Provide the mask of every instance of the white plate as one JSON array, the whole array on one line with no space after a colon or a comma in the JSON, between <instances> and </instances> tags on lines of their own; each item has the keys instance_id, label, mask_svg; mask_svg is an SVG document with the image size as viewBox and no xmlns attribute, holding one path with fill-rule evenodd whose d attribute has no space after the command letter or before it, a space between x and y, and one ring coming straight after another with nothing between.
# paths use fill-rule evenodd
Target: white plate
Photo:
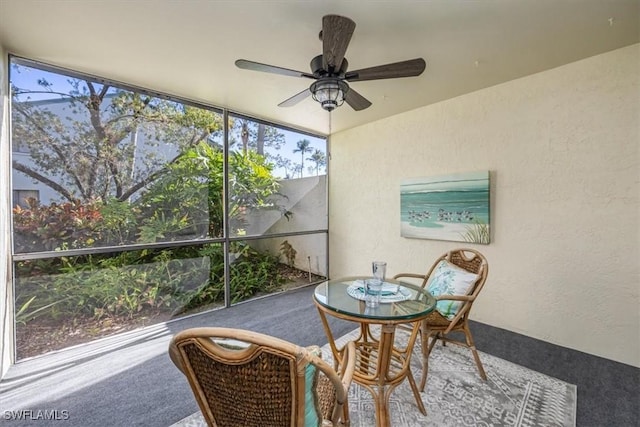
<instances>
[{"instance_id":1,"label":"white plate","mask_svg":"<svg viewBox=\"0 0 640 427\"><path fill-rule=\"evenodd\" d=\"M396 293L385 295L381 295L380 300L381 303L390 303L403 301L409 299L411 296L411 292L407 289L401 286ZM357 280L347 287L347 294L359 300L365 300L365 294L364 289L365 285L363 280ZM395 291L397 285L385 282L383 282L382 292L388 292Z\"/></svg>"}]
</instances>

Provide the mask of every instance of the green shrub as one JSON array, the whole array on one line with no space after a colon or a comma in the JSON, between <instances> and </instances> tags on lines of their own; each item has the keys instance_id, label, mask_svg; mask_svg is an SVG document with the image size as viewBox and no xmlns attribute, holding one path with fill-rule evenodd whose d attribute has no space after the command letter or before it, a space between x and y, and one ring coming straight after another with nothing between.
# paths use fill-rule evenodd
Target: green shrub
<instances>
[{"instance_id":1,"label":"green shrub","mask_svg":"<svg viewBox=\"0 0 640 427\"><path fill-rule=\"evenodd\" d=\"M224 301L224 260L221 244L206 245L150 250L131 251L114 254L100 254L72 257L61 257L44 267L41 259L36 269L32 260L18 263L16 286L17 294L16 303L20 324L44 316L54 319L82 316L132 318L142 311L167 311L179 313ZM231 298L233 303L273 290L281 284L282 280L278 273L279 257L259 253L246 244L235 243L232 250L237 257L230 267Z\"/></svg>"},{"instance_id":2,"label":"green shrub","mask_svg":"<svg viewBox=\"0 0 640 427\"><path fill-rule=\"evenodd\" d=\"M230 294L231 302L235 303L249 298L260 293L272 292L284 281L278 272L279 257L268 254L259 253L250 246L244 243L234 243L231 250L235 255L235 259L230 266ZM190 293L185 301L184 311L224 301L224 269L222 248L218 246L203 249L202 254L209 256L212 260L211 274L206 285ZM216 258L219 262L213 263Z\"/></svg>"}]
</instances>

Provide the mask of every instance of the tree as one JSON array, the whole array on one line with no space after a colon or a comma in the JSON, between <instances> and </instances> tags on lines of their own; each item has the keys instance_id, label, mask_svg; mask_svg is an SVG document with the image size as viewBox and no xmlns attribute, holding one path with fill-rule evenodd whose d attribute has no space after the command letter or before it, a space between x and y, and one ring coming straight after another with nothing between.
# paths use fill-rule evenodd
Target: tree
<instances>
[{"instance_id":1,"label":"tree","mask_svg":"<svg viewBox=\"0 0 640 427\"><path fill-rule=\"evenodd\" d=\"M302 177L302 172L304 169L304 158L305 154L312 151L312 147L310 147L310 141L306 139L304 139L297 142L297 148L293 150L293 153L301 153L300 177Z\"/></svg>"},{"instance_id":2,"label":"tree","mask_svg":"<svg viewBox=\"0 0 640 427\"><path fill-rule=\"evenodd\" d=\"M244 118L236 117L230 118L230 129L229 133L230 143L230 147L234 147L241 143L242 145L242 151L246 153L250 149L261 155L265 155L265 146L278 151L285 142L285 136L278 128Z\"/></svg>"},{"instance_id":3,"label":"tree","mask_svg":"<svg viewBox=\"0 0 640 427\"><path fill-rule=\"evenodd\" d=\"M53 85L41 77L35 86L20 88L12 84L14 145L26 148L29 156L16 156L13 165L15 170L56 191L63 202L42 206L36 202L30 208L15 211L16 231L22 234L21 247L28 251L166 241L221 236L223 220L223 150L219 141L223 127L222 118L218 113L139 93L123 90L89 80L69 79L67 90L53 91ZM277 191L277 182L271 173L273 166L264 156L250 149L246 152L233 152L229 155L231 226L243 227L244 213L253 208L271 208L268 197ZM247 146L258 143L252 136L276 147L285 137L268 125L261 130L258 123L237 119L237 130L247 130ZM31 100L39 94L47 94L47 100ZM37 214L41 221L36 225L30 218ZM41 76L46 72L35 70Z\"/></svg>"},{"instance_id":4,"label":"tree","mask_svg":"<svg viewBox=\"0 0 640 427\"><path fill-rule=\"evenodd\" d=\"M37 88L21 88L12 84L13 143L27 148L30 161L13 160L13 168L57 192L62 199L89 201L97 199L104 202L112 198L121 201L126 200L169 171L168 165L185 149L207 140L222 129L221 116L217 113L138 93L124 90L89 80L67 79L66 91L55 87L42 76L37 82ZM30 97L47 93L51 101L32 101ZM13 65L19 70L27 67Z\"/></svg>"},{"instance_id":5,"label":"tree","mask_svg":"<svg viewBox=\"0 0 640 427\"><path fill-rule=\"evenodd\" d=\"M315 149L315 150L311 156L306 159L315 163L315 167L316 175L319 175L319 168L326 165L326 158L325 153L318 149Z\"/></svg>"},{"instance_id":6,"label":"tree","mask_svg":"<svg viewBox=\"0 0 640 427\"><path fill-rule=\"evenodd\" d=\"M276 155L272 155L268 156L270 160L274 161L275 165L284 169L285 171L285 178L287 179L291 178L292 174L290 171L292 168L292 163L291 159L283 157L282 155L278 154Z\"/></svg>"}]
</instances>

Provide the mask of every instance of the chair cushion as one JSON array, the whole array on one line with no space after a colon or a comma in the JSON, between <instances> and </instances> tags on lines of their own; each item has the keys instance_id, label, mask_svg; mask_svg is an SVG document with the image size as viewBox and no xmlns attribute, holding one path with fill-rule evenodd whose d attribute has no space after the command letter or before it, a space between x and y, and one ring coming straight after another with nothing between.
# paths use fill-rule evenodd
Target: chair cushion
<instances>
[{"instance_id":1,"label":"chair cushion","mask_svg":"<svg viewBox=\"0 0 640 427\"><path fill-rule=\"evenodd\" d=\"M466 295L471 289L478 278L478 276L459 267L445 260L441 260L434 270L427 285L427 289L433 296L450 295ZM442 300L437 302L436 309L440 314L450 320L454 318L463 304L463 301Z\"/></svg>"},{"instance_id":2,"label":"chair cushion","mask_svg":"<svg viewBox=\"0 0 640 427\"><path fill-rule=\"evenodd\" d=\"M318 402L318 397L316 393L316 387L317 383L318 371L315 365L309 363L305 369L305 427L317 427L320 425L321 417ZM316 346L310 346L305 348L309 353L317 357L321 358L322 354L320 347Z\"/></svg>"}]
</instances>

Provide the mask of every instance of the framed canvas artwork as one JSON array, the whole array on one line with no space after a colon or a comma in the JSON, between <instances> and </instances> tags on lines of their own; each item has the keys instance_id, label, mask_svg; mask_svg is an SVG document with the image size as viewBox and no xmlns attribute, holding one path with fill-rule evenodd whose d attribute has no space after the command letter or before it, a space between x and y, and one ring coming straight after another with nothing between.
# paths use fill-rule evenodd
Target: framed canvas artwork
<instances>
[{"instance_id":1,"label":"framed canvas artwork","mask_svg":"<svg viewBox=\"0 0 640 427\"><path fill-rule=\"evenodd\" d=\"M428 177L404 179L401 183L400 193L401 203L401 236L411 238L418 238L486 244L490 244L490 228L489 195L490 191L488 171L483 171Z\"/></svg>"}]
</instances>

